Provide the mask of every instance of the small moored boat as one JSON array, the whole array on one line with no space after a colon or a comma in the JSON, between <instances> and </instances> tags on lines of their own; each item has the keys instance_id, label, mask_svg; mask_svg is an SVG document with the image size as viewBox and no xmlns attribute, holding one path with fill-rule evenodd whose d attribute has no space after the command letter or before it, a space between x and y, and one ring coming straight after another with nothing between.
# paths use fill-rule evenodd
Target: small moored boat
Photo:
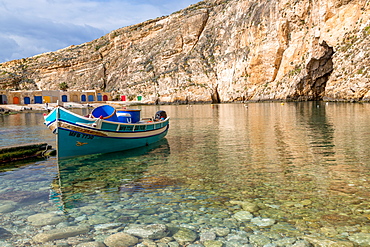
<instances>
[{"instance_id":1,"label":"small moored boat","mask_svg":"<svg viewBox=\"0 0 370 247\"><path fill-rule=\"evenodd\" d=\"M57 107L47 115L46 114L44 124L56 134L57 144L57 156L61 159L84 155L113 152L131 149L148 145L158 141L166 135L169 127L169 119L165 111L158 111L154 118L140 118L140 110L132 109L127 109L117 110L113 107L108 105L103 105L94 109L89 116L82 116L72 112L62 107Z\"/></svg>"}]
</instances>

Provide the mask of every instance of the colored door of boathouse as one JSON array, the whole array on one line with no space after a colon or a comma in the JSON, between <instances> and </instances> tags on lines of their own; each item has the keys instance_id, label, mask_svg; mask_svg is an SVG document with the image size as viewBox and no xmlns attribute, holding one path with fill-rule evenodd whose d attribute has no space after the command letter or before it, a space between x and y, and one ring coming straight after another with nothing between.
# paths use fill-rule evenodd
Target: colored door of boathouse
<instances>
[{"instance_id":1,"label":"colored door of boathouse","mask_svg":"<svg viewBox=\"0 0 370 247\"><path fill-rule=\"evenodd\" d=\"M0 104L7 104L7 99L6 95L0 95Z\"/></svg>"},{"instance_id":2,"label":"colored door of boathouse","mask_svg":"<svg viewBox=\"0 0 370 247\"><path fill-rule=\"evenodd\" d=\"M14 97L13 100L13 104L19 104L20 102L18 97Z\"/></svg>"},{"instance_id":3,"label":"colored door of boathouse","mask_svg":"<svg viewBox=\"0 0 370 247\"><path fill-rule=\"evenodd\" d=\"M62 102L67 102L68 101L67 96L68 95L62 95L61 99L62 97Z\"/></svg>"},{"instance_id":4,"label":"colored door of boathouse","mask_svg":"<svg viewBox=\"0 0 370 247\"><path fill-rule=\"evenodd\" d=\"M44 102L47 103L51 103L50 96L44 96Z\"/></svg>"},{"instance_id":5,"label":"colored door of boathouse","mask_svg":"<svg viewBox=\"0 0 370 247\"><path fill-rule=\"evenodd\" d=\"M86 95L81 95L81 100L82 102L86 102Z\"/></svg>"},{"instance_id":6,"label":"colored door of boathouse","mask_svg":"<svg viewBox=\"0 0 370 247\"><path fill-rule=\"evenodd\" d=\"M42 96L34 96L34 103L37 104L42 104L43 103L42 100Z\"/></svg>"},{"instance_id":7,"label":"colored door of boathouse","mask_svg":"<svg viewBox=\"0 0 370 247\"><path fill-rule=\"evenodd\" d=\"M30 104L31 102L30 101L30 97L24 97L24 104Z\"/></svg>"}]
</instances>

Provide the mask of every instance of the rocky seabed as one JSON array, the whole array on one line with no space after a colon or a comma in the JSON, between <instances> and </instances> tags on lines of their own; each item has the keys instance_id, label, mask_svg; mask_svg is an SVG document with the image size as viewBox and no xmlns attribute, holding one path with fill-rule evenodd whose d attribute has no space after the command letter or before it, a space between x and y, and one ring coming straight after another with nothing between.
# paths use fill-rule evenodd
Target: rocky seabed
<instances>
[{"instance_id":1,"label":"rocky seabed","mask_svg":"<svg viewBox=\"0 0 370 247\"><path fill-rule=\"evenodd\" d=\"M213 207L195 207L186 202L168 205L165 200L153 201L153 197L147 198L145 193L135 193L125 198L109 202L97 198L93 205L89 204L65 210L56 210L58 205L53 199L21 207L16 202L4 200L0 202L0 246L6 247L23 246L37 246L118 247L134 246L141 247L175 247L179 246L196 247L245 247L260 246L267 247L288 246L297 247L320 246L369 246L370 240L370 233L364 233L342 232L341 234L348 237L348 241L338 241L322 238L318 232L305 235L290 224L269 218L254 217L259 208L251 202L231 201L233 206L232 210L223 210ZM193 200L192 196L189 196L186 200ZM148 209L147 204L155 205Z\"/></svg>"},{"instance_id":2,"label":"rocky seabed","mask_svg":"<svg viewBox=\"0 0 370 247\"><path fill-rule=\"evenodd\" d=\"M275 219L261 217L260 206L252 201L227 201L227 207L220 203L210 204L206 194L200 191L191 190L187 192L171 186L157 190L149 190L143 191L125 188L120 191L98 191L94 188L86 194L79 192L60 194L54 187L50 188L50 181L44 178L44 173L17 180L13 177L2 177L0 185L0 246L4 247L43 246L110 247L126 247L130 246L143 247L176 247L180 246L195 247L251 247L255 246L268 247L288 246L293 247L326 246L330 247L341 246L347 247L362 246L370 246L370 234L366 226L355 225L312 229L303 231L293 224L284 222L280 216ZM277 210L278 205L268 205L272 212ZM298 205L302 207L311 203L308 199ZM50 176L54 172L50 169Z\"/></svg>"}]
</instances>

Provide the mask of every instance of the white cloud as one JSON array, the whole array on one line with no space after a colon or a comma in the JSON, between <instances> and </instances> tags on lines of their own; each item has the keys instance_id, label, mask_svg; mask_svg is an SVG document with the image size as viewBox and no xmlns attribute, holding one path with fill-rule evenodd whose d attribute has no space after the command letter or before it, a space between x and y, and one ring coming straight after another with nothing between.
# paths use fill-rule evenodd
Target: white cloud
<instances>
[{"instance_id":1,"label":"white cloud","mask_svg":"<svg viewBox=\"0 0 370 247\"><path fill-rule=\"evenodd\" d=\"M18 56L20 55L16 54L20 52L20 47L16 41L13 38L0 34L0 59L1 59L4 61L8 60L12 60L14 55Z\"/></svg>"},{"instance_id":2,"label":"white cloud","mask_svg":"<svg viewBox=\"0 0 370 247\"><path fill-rule=\"evenodd\" d=\"M99 37L113 30L172 13L198 1L194 0L181 0L177 1L165 0L31 0L0 0L0 62L31 56L45 52L52 51L66 47L70 45L75 45L90 41Z\"/></svg>"}]
</instances>

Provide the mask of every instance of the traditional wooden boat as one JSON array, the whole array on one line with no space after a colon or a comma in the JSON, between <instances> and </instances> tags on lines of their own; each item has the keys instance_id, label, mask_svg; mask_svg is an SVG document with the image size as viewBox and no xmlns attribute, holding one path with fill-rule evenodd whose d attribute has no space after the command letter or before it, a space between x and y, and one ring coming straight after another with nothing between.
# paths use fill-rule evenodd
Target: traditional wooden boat
<instances>
[{"instance_id":1,"label":"traditional wooden boat","mask_svg":"<svg viewBox=\"0 0 370 247\"><path fill-rule=\"evenodd\" d=\"M57 144L57 156L61 159L84 155L113 152L131 149L145 146L158 141L167 134L169 126L169 119L165 111L158 111L153 118L140 118L140 110L132 109L127 109L117 110L113 107L108 105L103 105L94 109L89 116L82 116L72 112L62 107L57 107L46 116L44 123L52 132L56 134Z\"/></svg>"}]
</instances>

